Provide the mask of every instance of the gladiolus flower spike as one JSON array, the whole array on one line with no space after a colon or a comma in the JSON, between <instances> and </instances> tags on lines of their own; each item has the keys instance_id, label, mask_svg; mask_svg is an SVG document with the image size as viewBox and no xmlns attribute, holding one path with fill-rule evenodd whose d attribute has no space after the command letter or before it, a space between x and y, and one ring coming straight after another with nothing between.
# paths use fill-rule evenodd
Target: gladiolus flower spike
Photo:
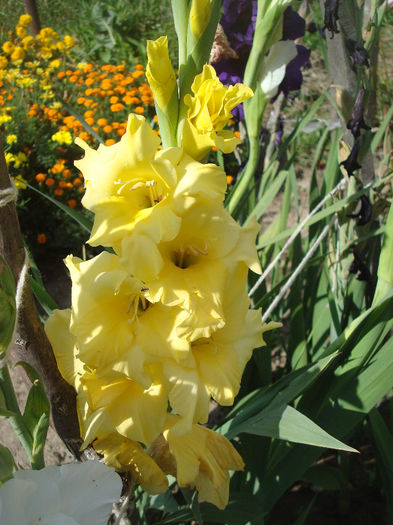
<instances>
[{"instance_id":1,"label":"gladiolus flower spike","mask_svg":"<svg viewBox=\"0 0 393 525\"><path fill-rule=\"evenodd\" d=\"M264 345L263 332L276 327L277 323L262 324L260 310L251 310L246 288L248 271L261 272L255 242L259 227L255 220L242 228L222 206L227 186L226 175L217 165L198 162L214 145L231 152L240 140L224 129L235 106L252 95L252 90L241 84L227 88L220 83L212 67L206 66L193 82L193 96L187 95L185 102L190 109L180 136L181 147L160 147L160 141L142 115L130 114L126 131L118 143L91 149L81 138L76 141L86 154L74 164L81 170L85 184L84 206L94 213L94 223L89 242L93 246L103 245L113 248L85 262L70 255L65 260L72 280L72 305L70 309L55 312L47 321L45 328L54 350L60 373L77 391L77 409L84 448L91 443L103 457L106 464L128 474L147 491L155 495L168 489L167 473L176 476L180 487L196 488L202 499L224 509L228 501L230 470L242 470L243 463L237 451L226 438L202 426L207 420L211 398L222 405L231 406L240 388L241 376L254 348ZM158 105L165 113L177 88L167 54L166 39L149 44L148 77ZM165 64L165 79L156 67L157 61ZM193 29L201 31L204 21L196 18Z\"/></svg>"}]
</instances>

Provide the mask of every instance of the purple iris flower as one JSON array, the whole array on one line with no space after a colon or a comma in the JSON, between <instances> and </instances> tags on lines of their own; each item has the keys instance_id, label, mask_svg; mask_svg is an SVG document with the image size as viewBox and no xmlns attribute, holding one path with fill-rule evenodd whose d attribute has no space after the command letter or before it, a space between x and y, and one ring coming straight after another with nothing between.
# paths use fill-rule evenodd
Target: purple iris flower
<instances>
[{"instance_id":1,"label":"purple iris flower","mask_svg":"<svg viewBox=\"0 0 393 525\"><path fill-rule=\"evenodd\" d=\"M232 85L243 81L245 68L251 49L255 30L257 11L257 0L223 0L223 15L220 22L231 47L236 53L239 58L225 58L213 64L219 78L224 85ZM301 69L309 63L310 51L303 46L297 45L298 55L287 65L285 77L279 88L287 97L291 91L296 91L300 89L303 79ZM283 21L283 40L294 40L303 36L305 32L305 20L289 6L284 12ZM242 103L231 112L239 120L244 120L244 113Z\"/></svg>"}]
</instances>

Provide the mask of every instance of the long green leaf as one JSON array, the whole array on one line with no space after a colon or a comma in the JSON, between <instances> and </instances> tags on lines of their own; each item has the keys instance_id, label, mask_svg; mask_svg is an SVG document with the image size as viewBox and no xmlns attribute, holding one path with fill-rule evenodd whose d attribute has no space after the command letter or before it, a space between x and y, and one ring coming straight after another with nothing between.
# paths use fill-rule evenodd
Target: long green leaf
<instances>
[{"instance_id":1,"label":"long green leaf","mask_svg":"<svg viewBox=\"0 0 393 525\"><path fill-rule=\"evenodd\" d=\"M231 418L216 430L225 435L230 439L237 435L244 421L259 413L268 406L271 409L279 408L291 402L313 383L319 375L331 365L337 354L333 354L309 366L295 371L285 376L270 387L266 389L259 389L244 397L234 408L227 417Z\"/></svg>"},{"instance_id":2,"label":"long green leaf","mask_svg":"<svg viewBox=\"0 0 393 525\"><path fill-rule=\"evenodd\" d=\"M243 422L238 429L238 433L243 432L258 435L299 443L306 444L318 447L330 448L352 452L357 452L356 449L346 445L329 434L306 416L291 406L287 405L272 409L269 407L257 415Z\"/></svg>"}]
</instances>

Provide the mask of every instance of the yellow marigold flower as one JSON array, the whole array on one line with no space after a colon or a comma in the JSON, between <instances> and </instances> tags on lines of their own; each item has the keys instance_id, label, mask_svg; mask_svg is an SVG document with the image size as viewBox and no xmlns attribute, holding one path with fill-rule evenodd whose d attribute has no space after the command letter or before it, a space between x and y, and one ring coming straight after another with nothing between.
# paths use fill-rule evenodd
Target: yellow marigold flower
<instances>
[{"instance_id":1,"label":"yellow marigold flower","mask_svg":"<svg viewBox=\"0 0 393 525\"><path fill-rule=\"evenodd\" d=\"M176 416L168 414L163 434L150 447L149 452L152 457L165 473L176 476L179 486L198 490L200 499L212 503L222 510L228 504L230 476L228 470L243 470L244 464L241 457L229 441L223 436L203 426L193 425L190 434L179 436L171 431L177 420Z\"/></svg>"},{"instance_id":2,"label":"yellow marigold flower","mask_svg":"<svg viewBox=\"0 0 393 525\"><path fill-rule=\"evenodd\" d=\"M197 41L202 35L207 26L210 19L212 5L210 0L192 0L192 3L190 13L190 27L193 34Z\"/></svg>"},{"instance_id":3,"label":"yellow marigold flower","mask_svg":"<svg viewBox=\"0 0 393 525\"><path fill-rule=\"evenodd\" d=\"M43 58L47 60L51 58L53 54L51 49L48 47L43 47L40 49L40 53Z\"/></svg>"},{"instance_id":4,"label":"yellow marigold flower","mask_svg":"<svg viewBox=\"0 0 393 525\"><path fill-rule=\"evenodd\" d=\"M126 132L118 143L110 147L100 146L96 152L80 139L75 140L86 152L85 157L74 164L81 170L85 178L86 188L83 205L95 213L95 219L89 243L93 245L111 245L119 253L123 239L128 238L135 233L140 234L134 245L134 250L141 249L139 256L132 264L139 265L142 269L148 260L152 279L163 265L156 246L157 242L171 241L178 233L181 221L180 216L187 196L202 195L221 203L224 197L226 189L225 174L215 165L203 165L184 155L180 148L168 148L157 153L160 140L142 116L130 115ZM175 213L174 202L178 209ZM136 267L134 274L138 276Z\"/></svg>"},{"instance_id":5,"label":"yellow marigold flower","mask_svg":"<svg viewBox=\"0 0 393 525\"><path fill-rule=\"evenodd\" d=\"M148 62L146 70L146 74L155 99L159 107L162 109L166 108L176 88L177 91L176 77L168 53L168 40L166 36L163 36L154 41L150 40L147 41L147 46Z\"/></svg>"},{"instance_id":6,"label":"yellow marigold flower","mask_svg":"<svg viewBox=\"0 0 393 525\"><path fill-rule=\"evenodd\" d=\"M7 115L0 115L0 125L3 124L4 124L12 120L11 116Z\"/></svg>"},{"instance_id":7,"label":"yellow marigold flower","mask_svg":"<svg viewBox=\"0 0 393 525\"><path fill-rule=\"evenodd\" d=\"M56 43L56 49L62 52L63 50L64 52L65 47L64 43L60 41Z\"/></svg>"},{"instance_id":8,"label":"yellow marigold flower","mask_svg":"<svg viewBox=\"0 0 393 525\"><path fill-rule=\"evenodd\" d=\"M73 141L71 133L67 131L59 131L51 136L52 140L61 144L65 144L70 145Z\"/></svg>"},{"instance_id":9,"label":"yellow marigold flower","mask_svg":"<svg viewBox=\"0 0 393 525\"><path fill-rule=\"evenodd\" d=\"M9 41L5 41L2 47L4 53L11 55L10 54L14 51L15 47L13 43Z\"/></svg>"},{"instance_id":10,"label":"yellow marigold flower","mask_svg":"<svg viewBox=\"0 0 393 525\"><path fill-rule=\"evenodd\" d=\"M19 22L17 23L21 26L22 26L26 27L30 25L32 21L32 17L28 14L22 14L19 18Z\"/></svg>"},{"instance_id":11,"label":"yellow marigold flower","mask_svg":"<svg viewBox=\"0 0 393 525\"><path fill-rule=\"evenodd\" d=\"M124 437L117 433L112 433L102 438L97 439L94 443L94 447L96 451L104 456L105 464L112 467L121 472L130 472L134 482L141 485L142 489L151 494L158 494L167 490L168 486L168 482L167 478L163 472L151 457L145 452L140 444Z\"/></svg>"},{"instance_id":12,"label":"yellow marigold flower","mask_svg":"<svg viewBox=\"0 0 393 525\"><path fill-rule=\"evenodd\" d=\"M2 56L0 56L0 69L5 69L7 67L8 61L6 57Z\"/></svg>"},{"instance_id":13,"label":"yellow marigold flower","mask_svg":"<svg viewBox=\"0 0 393 525\"><path fill-rule=\"evenodd\" d=\"M60 67L61 63L60 59L55 59L50 62L50 66L55 69L56 69Z\"/></svg>"},{"instance_id":14,"label":"yellow marigold flower","mask_svg":"<svg viewBox=\"0 0 393 525\"><path fill-rule=\"evenodd\" d=\"M189 108L187 117L183 128L181 146L196 159L202 159L214 145L225 153L231 153L240 142L233 132L224 129L232 115L231 110L239 104L253 95L252 90L243 84L224 86L219 80L213 67L205 64L202 73L196 76L192 85L193 97L189 94L185 96L184 101Z\"/></svg>"},{"instance_id":15,"label":"yellow marigold flower","mask_svg":"<svg viewBox=\"0 0 393 525\"><path fill-rule=\"evenodd\" d=\"M17 135L13 134L8 134L6 138L6 143L8 144L12 144L17 142Z\"/></svg>"},{"instance_id":16,"label":"yellow marigold flower","mask_svg":"<svg viewBox=\"0 0 393 525\"><path fill-rule=\"evenodd\" d=\"M64 45L66 49L70 49L70 48L74 47L75 43L74 39L70 35L66 35L63 40Z\"/></svg>"},{"instance_id":17,"label":"yellow marigold flower","mask_svg":"<svg viewBox=\"0 0 393 525\"><path fill-rule=\"evenodd\" d=\"M26 30L23 26L19 25L17 26L16 27L16 33L18 37L22 38L26 37Z\"/></svg>"}]
</instances>

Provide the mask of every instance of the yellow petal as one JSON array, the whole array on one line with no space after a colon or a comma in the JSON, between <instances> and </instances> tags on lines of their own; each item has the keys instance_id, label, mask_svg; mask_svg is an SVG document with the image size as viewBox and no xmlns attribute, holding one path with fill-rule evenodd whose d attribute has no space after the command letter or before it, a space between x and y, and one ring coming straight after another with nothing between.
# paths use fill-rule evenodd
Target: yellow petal
<instances>
[{"instance_id":1,"label":"yellow petal","mask_svg":"<svg viewBox=\"0 0 393 525\"><path fill-rule=\"evenodd\" d=\"M71 309L54 310L53 314L48 318L45 324L45 332L52 346L56 359L57 365L62 376L67 382L76 388L76 384L83 369L83 363L78 359L77 355L78 351L76 338L70 331Z\"/></svg>"},{"instance_id":2,"label":"yellow petal","mask_svg":"<svg viewBox=\"0 0 393 525\"><path fill-rule=\"evenodd\" d=\"M180 487L197 488L201 499L212 503L221 509L225 507L228 501L229 487L229 470L242 470L245 466L240 456L228 440L223 436L211 430L199 425L193 425L190 434L180 436L174 433L173 429L177 424L177 417L173 415L168 415L163 434L151 445L149 452L161 468L167 473L173 474L176 467L176 476ZM163 437L168 445L163 444ZM176 461L174 466L171 457Z\"/></svg>"},{"instance_id":3,"label":"yellow petal","mask_svg":"<svg viewBox=\"0 0 393 525\"><path fill-rule=\"evenodd\" d=\"M130 472L135 483L140 484L143 489L151 494L158 494L164 492L168 487L168 482L164 473L150 456L145 452L140 444L134 441L125 438L119 434L112 433L107 436L97 439L94 443L94 447L96 451L104 456L105 463L119 471L126 472Z\"/></svg>"}]
</instances>

